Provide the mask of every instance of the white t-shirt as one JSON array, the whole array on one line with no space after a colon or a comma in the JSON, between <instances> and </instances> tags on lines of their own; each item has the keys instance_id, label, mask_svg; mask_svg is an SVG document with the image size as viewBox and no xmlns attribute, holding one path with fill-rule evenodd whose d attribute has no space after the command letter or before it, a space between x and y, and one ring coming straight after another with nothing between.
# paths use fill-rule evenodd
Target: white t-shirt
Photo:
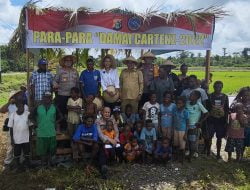
<instances>
[{"instance_id":1,"label":"white t-shirt","mask_svg":"<svg viewBox=\"0 0 250 190\"><path fill-rule=\"evenodd\" d=\"M145 103L142 109L146 111L146 119L150 119L153 121L151 122L157 124L158 122L158 117L160 105L157 103L153 104L152 105L149 101Z\"/></svg>"},{"instance_id":2,"label":"white t-shirt","mask_svg":"<svg viewBox=\"0 0 250 190\"><path fill-rule=\"evenodd\" d=\"M185 96L187 101L188 101L191 93L195 90L199 91L201 94L201 96L198 101L203 102L207 100L208 98L207 94L206 94L205 90L199 87L195 89L191 89L189 88L184 90L181 94L181 96Z\"/></svg>"},{"instance_id":3,"label":"white t-shirt","mask_svg":"<svg viewBox=\"0 0 250 190\"><path fill-rule=\"evenodd\" d=\"M17 108L15 104L10 104L8 107L8 116L9 118L11 114L17 111ZM24 110L27 111L28 111L28 106L26 105L24 105Z\"/></svg>"},{"instance_id":4,"label":"white t-shirt","mask_svg":"<svg viewBox=\"0 0 250 190\"><path fill-rule=\"evenodd\" d=\"M30 113L27 111L23 111L25 112L21 115L19 115L15 112L10 114L8 125L8 127L13 128L13 134L14 144L18 144L27 143L29 142L29 121L28 117Z\"/></svg>"}]
</instances>

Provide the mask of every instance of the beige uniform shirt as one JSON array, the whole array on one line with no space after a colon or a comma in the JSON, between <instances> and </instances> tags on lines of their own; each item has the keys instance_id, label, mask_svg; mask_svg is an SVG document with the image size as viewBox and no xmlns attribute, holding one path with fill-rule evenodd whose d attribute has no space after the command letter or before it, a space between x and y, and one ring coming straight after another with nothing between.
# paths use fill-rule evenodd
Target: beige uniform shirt
<instances>
[{"instance_id":1,"label":"beige uniform shirt","mask_svg":"<svg viewBox=\"0 0 250 190\"><path fill-rule=\"evenodd\" d=\"M141 71L134 69L132 70L124 69L121 74L120 77L120 83L121 95L121 99L135 99L139 96L138 95L143 93L143 75Z\"/></svg>"}]
</instances>

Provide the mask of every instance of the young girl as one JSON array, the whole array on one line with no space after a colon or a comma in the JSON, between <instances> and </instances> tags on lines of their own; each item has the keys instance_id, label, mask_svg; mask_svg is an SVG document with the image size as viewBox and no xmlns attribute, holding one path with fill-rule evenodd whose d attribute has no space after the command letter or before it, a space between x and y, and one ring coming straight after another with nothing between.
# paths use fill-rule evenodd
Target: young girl
<instances>
[{"instance_id":1,"label":"young girl","mask_svg":"<svg viewBox=\"0 0 250 190\"><path fill-rule=\"evenodd\" d=\"M138 143L138 141L136 137L135 136L131 136L133 137L130 137L129 141L124 147L124 152L123 154L126 160L130 162L136 160L140 159L140 158L142 155L142 151Z\"/></svg>"},{"instance_id":2,"label":"young girl","mask_svg":"<svg viewBox=\"0 0 250 190\"><path fill-rule=\"evenodd\" d=\"M172 122L173 114L176 109L176 105L173 103L172 102L172 93L167 91L164 94L163 104L160 105L160 117L159 117L161 122L160 123L162 134L163 137L167 137L170 141L172 138L172 130L173 124Z\"/></svg>"},{"instance_id":3,"label":"young girl","mask_svg":"<svg viewBox=\"0 0 250 190\"><path fill-rule=\"evenodd\" d=\"M177 108L174 113L173 116L174 135L174 146L177 150L178 148L178 156L177 156L180 162L183 163L185 154L185 149L187 137L188 123L189 123L188 118L189 120L189 113L185 108L185 97L178 97L176 101L176 104Z\"/></svg>"},{"instance_id":4,"label":"young girl","mask_svg":"<svg viewBox=\"0 0 250 190\"><path fill-rule=\"evenodd\" d=\"M151 120L154 128L156 128L156 131L158 131L158 117L160 105L156 102L156 93L152 92L154 93L151 93L149 97L150 99L150 101L149 101L144 104L142 109L144 110L144 116L145 120Z\"/></svg>"},{"instance_id":5,"label":"young girl","mask_svg":"<svg viewBox=\"0 0 250 190\"><path fill-rule=\"evenodd\" d=\"M68 121L67 119L68 125L68 132L70 136L71 137L72 137L75 131L76 127L80 122L80 114L82 107L82 100L79 96L80 94L80 90L78 88L74 87L71 90L71 96L68 101L67 103L68 113Z\"/></svg>"},{"instance_id":6,"label":"young girl","mask_svg":"<svg viewBox=\"0 0 250 190\"><path fill-rule=\"evenodd\" d=\"M243 104L241 103L236 103L235 106L235 113L231 113L230 116L229 121L229 125L227 131L227 141L225 149L226 152L228 152L228 161L231 161L232 153L236 148L236 160L239 161L242 159L242 155L244 143L244 127L247 123L247 117L244 113Z\"/></svg>"},{"instance_id":7,"label":"young girl","mask_svg":"<svg viewBox=\"0 0 250 190\"><path fill-rule=\"evenodd\" d=\"M28 111L24 109L24 104L22 103L18 103L20 104L16 104L17 108L17 111L12 113L9 118L8 126L10 129L11 141L13 145L14 143L14 160L18 170L21 170L20 159L22 152L23 152L25 160L24 159L23 166L28 167L29 167L30 143L29 145L29 121L28 119L29 113Z\"/></svg>"},{"instance_id":8,"label":"young girl","mask_svg":"<svg viewBox=\"0 0 250 190\"><path fill-rule=\"evenodd\" d=\"M124 129L124 130L120 135L120 142L123 146L127 143L129 142L130 137L134 136L133 135L133 133L131 131L130 125L129 124L125 124Z\"/></svg>"}]
</instances>

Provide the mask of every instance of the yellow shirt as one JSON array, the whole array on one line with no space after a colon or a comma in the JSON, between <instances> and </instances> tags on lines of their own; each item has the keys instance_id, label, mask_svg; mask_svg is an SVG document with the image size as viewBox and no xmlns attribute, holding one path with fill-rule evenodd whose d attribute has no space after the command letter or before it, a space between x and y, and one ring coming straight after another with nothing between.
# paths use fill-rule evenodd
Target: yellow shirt
<instances>
[{"instance_id":1,"label":"yellow shirt","mask_svg":"<svg viewBox=\"0 0 250 190\"><path fill-rule=\"evenodd\" d=\"M79 113L72 111L68 111L68 122L74 124L79 124L80 120L80 118ZM82 100L83 99L79 98L75 101L71 98L69 98L67 105L70 106L80 106L82 109Z\"/></svg>"},{"instance_id":2,"label":"yellow shirt","mask_svg":"<svg viewBox=\"0 0 250 190\"><path fill-rule=\"evenodd\" d=\"M138 95L143 93L143 75L141 71L135 69L131 70L125 69L121 72L120 79L121 98L122 99L135 99L139 96Z\"/></svg>"}]
</instances>

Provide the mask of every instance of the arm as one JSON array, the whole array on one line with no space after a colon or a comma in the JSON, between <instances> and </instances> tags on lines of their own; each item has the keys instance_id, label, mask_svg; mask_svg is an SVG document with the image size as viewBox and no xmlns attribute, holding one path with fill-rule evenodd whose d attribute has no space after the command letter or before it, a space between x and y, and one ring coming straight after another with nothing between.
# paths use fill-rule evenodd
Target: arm
<instances>
[{"instance_id":1,"label":"arm","mask_svg":"<svg viewBox=\"0 0 250 190\"><path fill-rule=\"evenodd\" d=\"M171 77L169 77L170 86L170 90L172 93L175 89L175 86L173 81Z\"/></svg>"},{"instance_id":2,"label":"arm","mask_svg":"<svg viewBox=\"0 0 250 190\"><path fill-rule=\"evenodd\" d=\"M140 100L141 99L141 95L143 94L144 83L143 79L143 75L141 71L138 71L138 76L139 90L139 94L138 99Z\"/></svg>"},{"instance_id":3,"label":"arm","mask_svg":"<svg viewBox=\"0 0 250 190\"><path fill-rule=\"evenodd\" d=\"M14 99L11 99L7 102L9 103L7 103L0 108L0 113L7 113L8 112L8 108L10 104L14 102Z\"/></svg>"},{"instance_id":4,"label":"arm","mask_svg":"<svg viewBox=\"0 0 250 190\"><path fill-rule=\"evenodd\" d=\"M118 72L116 68L114 71L114 76L115 74L114 78L115 76L115 88L118 89L120 88L119 79Z\"/></svg>"},{"instance_id":5,"label":"arm","mask_svg":"<svg viewBox=\"0 0 250 190\"><path fill-rule=\"evenodd\" d=\"M104 79L103 74L99 75L101 76L101 86L103 91L106 91L107 90L107 86ZM103 72L105 71L100 71Z\"/></svg>"},{"instance_id":6,"label":"arm","mask_svg":"<svg viewBox=\"0 0 250 190\"><path fill-rule=\"evenodd\" d=\"M120 75L120 97L122 95L123 81L123 74L124 72L123 69Z\"/></svg>"},{"instance_id":7,"label":"arm","mask_svg":"<svg viewBox=\"0 0 250 190\"><path fill-rule=\"evenodd\" d=\"M14 118L14 114L13 112L10 116L8 123L8 127L10 128L10 133L11 141L11 145L14 145L15 141L14 143L13 132Z\"/></svg>"}]
</instances>

